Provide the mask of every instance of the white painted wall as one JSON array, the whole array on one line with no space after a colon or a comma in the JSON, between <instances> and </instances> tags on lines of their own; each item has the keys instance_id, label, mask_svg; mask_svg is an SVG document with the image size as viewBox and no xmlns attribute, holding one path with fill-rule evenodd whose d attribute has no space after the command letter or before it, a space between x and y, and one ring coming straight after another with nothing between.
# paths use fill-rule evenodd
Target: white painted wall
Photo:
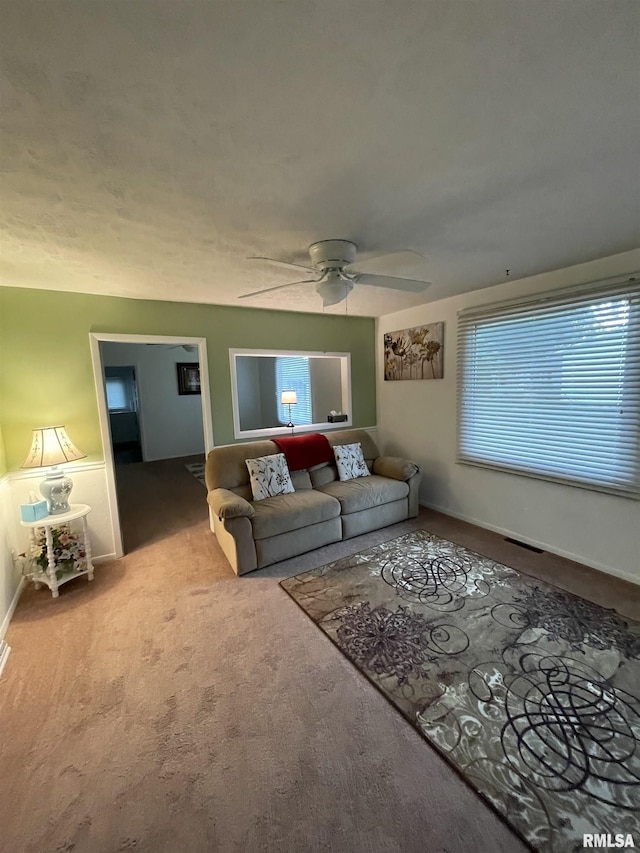
<instances>
[{"instance_id":1,"label":"white painted wall","mask_svg":"<svg viewBox=\"0 0 640 853\"><path fill-rule=\"evenodd\" d=\"M13 560L12 551L17 549L17 508L12 499L10 476L5 476L0 479L0 640L3 639L19 594L21 575Z\"/></svg>"},{"instance_id":2,"label":"white painted wall","mask_svg":"<svg viewBox=\"0 0 640 853\"><path fill-rule=\"evenodd\" d=\"M495 530L640 584L640 502L549 482L456 463L456 352L457 312L464 308L640 271L640 249L595 261L443 300L382 317L377 321L377 396L379 439L384 453L411 456L421 467L423 474L420 497L423 504L490 529ZM383 378L383 333L438 321L445 321L445 344L444 376L442 380L385 382Z\"/></svg>"},{"instance_id":3,"label":"white painted wall","mask_svg":"<svg viewBox=\"0 0 640 853\"><path fill-rule=\"evenodd\" d=\"M197 356L182 349L142 344L129 344L102 342L100 346L102 353L104 366L135 365L139 394L139 416L144 461L151 461L205 453L202 420L202 404L200 395L178 395L176 363L181 362L199 363Z\"/></svg>"},{"instance_id":4,"label":"white painted wall","mask_svg":"<svg viewBox=\"0 0 640 853\"><path fill-rule=\"evenodd\" d=\"M104 462L80 462L74 463L67 463L63 466L66 473L73 478L73 489L70 499L71 504L81 503L90 505L93 511L86 517L91 540L93 557L98 561L102 561L115 558L115 549L108 495ZM39 494L39 484L46 472L42 469L21 471L10 474L12 513L15 519L14 547L19 551L25 550L29 541L29 530L19 525L19 510L20 504L29 502L30 491Z\"/></svg>"}]
</instances>

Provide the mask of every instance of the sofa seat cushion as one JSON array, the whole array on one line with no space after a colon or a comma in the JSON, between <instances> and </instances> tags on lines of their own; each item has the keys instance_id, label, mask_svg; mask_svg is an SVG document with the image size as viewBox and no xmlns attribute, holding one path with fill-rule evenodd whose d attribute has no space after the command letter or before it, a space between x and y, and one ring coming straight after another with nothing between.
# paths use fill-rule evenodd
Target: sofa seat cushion
<instances>
[{"instance_id":1,"label":"sofa seat cushion","mask_svg":"<svg viewBox=\"0 0 640 853\"><path fill-rule=\"evenodd\" d=\"M409 485L405 482L376 475L369 476L345 481L336 481L317 487L314 491L333 497L339 501L342 515L346 515L368 509L405 498L409 492Z\"/></svg>"},{"instance_id":2,"label":"sofa seat cushion","mask_svg":"<svg viewBox=\"0 0 640 853\"><path fill-rule=\"evenodd\" d=\"M255 514L251 520L254 539L259 540L286 533L314 524L338 517L340 513L340 503L334 498L319 491L306 489L302 491L270 497L253 504Z\"/></svg>"}]
</instances>

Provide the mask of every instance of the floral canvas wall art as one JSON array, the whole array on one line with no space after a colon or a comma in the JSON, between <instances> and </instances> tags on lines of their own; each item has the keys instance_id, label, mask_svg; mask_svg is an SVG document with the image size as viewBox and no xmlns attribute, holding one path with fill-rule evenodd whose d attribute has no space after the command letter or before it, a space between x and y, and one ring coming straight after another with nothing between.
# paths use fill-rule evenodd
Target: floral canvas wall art
<instances>
[{"instance_id":1,"label":"floral canvas wall art","mask_svg":"<svg viewBox=\"0 0 640 853\"><path fill-rule=\"evenodd\" d=\"M438 322L408 329L384 333L384 380L390 380L439 379L443 378L443 356L444 322Z\"/></svg>"}]
</instances>

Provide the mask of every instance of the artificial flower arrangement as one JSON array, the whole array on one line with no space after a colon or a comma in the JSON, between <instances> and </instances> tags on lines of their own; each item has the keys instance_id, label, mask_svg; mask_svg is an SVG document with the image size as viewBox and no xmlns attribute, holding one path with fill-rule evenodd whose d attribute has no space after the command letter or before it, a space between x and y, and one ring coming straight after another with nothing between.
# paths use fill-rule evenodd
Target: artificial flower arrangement
<instances>
[{"instance_id":1,"label":"artificial flower arrangement","mask_svg":"<svg viewBox=\"0 0 640 853\"><path fill-rule=\"evenodd\" d=\"M70 572L83 571L87 568L85 547L82 538L72 532L69 525L65 524L60 526L51 528L53 551L56 567L56 576L58 580ZM37 575L47 571L48 565L48 553L46 542L45 530L41 528L37 531L34 545L26 552L19 555L22 565L23 574L28 576Z\"/></svg>"}]
</instances>

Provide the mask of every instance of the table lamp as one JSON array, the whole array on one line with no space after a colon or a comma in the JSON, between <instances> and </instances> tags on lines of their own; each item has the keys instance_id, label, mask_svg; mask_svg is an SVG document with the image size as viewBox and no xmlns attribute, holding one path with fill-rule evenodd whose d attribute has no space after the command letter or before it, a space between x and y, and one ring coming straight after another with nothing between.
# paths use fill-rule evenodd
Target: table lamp
<instances>
[{"instance_id":1,"label":"table lamp","mask_svg":"<svg viewBox=\"0 0 640 853\"><path fill-rule=\"evenodd\" d=\"M74 461L78 459L85 458L85 454L73 445L63 425L53 427L39 428L33 429L32 446L21 468L34 468L52 466L47 472L45 479L39 485L40 491L47 501L49 514L61 514L70 511L68 499L73 487L73 483L70 477L65 474L62 468L58 467L61 463Z\"/></svg>"},{"instance_id":2,"label":"table lamp","mask_svg":"<svg viewBox=\"0 0 640 853\"><path fill-rule=\"evenodd\" d=\"M293 433L294 426L291 415L291 405L297 404L297 395L295 391L291 390L286 390L281 392L281 404L288 405L289 415L289 423L287 424L287 428L290 428Z\"/></svg>"}]
</instances>

